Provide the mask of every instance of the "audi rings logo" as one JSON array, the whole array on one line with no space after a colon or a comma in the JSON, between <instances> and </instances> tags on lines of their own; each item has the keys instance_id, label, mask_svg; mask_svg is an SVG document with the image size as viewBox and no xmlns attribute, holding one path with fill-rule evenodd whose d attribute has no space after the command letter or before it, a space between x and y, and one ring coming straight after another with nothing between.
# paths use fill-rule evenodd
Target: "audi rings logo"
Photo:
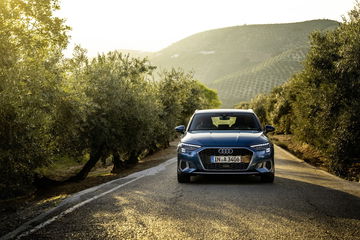
<instances>
[{"instance_id":1,"label":"audi rings logo","mask_svg":"<svg viewBox=\"0 0 360 240\"><path fill-rule=\"evenodd\" d=\"M233 153L233 149L229 148L221 148L218 150L219 154L221 154L228 155Z\"/></svg>"}]
</instances>

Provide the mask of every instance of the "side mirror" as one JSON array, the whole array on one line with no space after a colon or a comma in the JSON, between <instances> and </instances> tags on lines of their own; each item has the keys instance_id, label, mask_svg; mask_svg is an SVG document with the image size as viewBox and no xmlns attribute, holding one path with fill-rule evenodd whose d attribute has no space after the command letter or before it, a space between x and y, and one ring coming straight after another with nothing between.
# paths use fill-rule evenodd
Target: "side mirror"
<instances>
[{"instance_id":1,"label":"side mirror","mask_svg":"<svg viewBox=\"0 0 360 240\"><path fill-rule=\"evenodd\" d=\"M185 132L185 126L184 125L180 125L180 126L175 127L175 131L178 132L182 133L183 135Z\"/></svg>"},{"instance_id":2,"label":"side mirror","mask_svg":"<svg viewBox=\"0 0 360 240\"><path fill-rule=\"evenodd\" d=\"M273 126L267 125L264 127L264 133L273 132L275 131L275 128Z\"/></svg>"}]
</instances>

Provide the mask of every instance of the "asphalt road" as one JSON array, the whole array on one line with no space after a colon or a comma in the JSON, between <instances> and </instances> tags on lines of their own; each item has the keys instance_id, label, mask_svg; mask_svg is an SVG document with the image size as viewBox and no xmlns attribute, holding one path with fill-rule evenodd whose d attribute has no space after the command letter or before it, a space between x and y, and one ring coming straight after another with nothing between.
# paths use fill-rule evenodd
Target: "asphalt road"
<instances>
[{"instance_id":1,"label":"asphalt road","mask_svg":"<svg viewBox=\"0 0 360 240\"><path fill-rule=\"evenodd\" d=\"M192 184L178 184L176 178L176 166L175 159L170 160L165 167L139 178L128 179L129 182L115 190L88 203L57 219L22 239L205 239L354 239L360 239L360 183L351 183L333 176L310 166L298 160L283 150L276 148L276 178L274 184L264 184L256 177L249 176L237 177L194 177Z\"/></svg>"}]
</instances>

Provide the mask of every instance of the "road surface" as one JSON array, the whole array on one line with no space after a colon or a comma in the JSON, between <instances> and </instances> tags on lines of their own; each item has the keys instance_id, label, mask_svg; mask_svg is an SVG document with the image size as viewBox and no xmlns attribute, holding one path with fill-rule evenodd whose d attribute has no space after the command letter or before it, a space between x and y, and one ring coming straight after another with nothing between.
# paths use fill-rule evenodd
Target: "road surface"
<instances>
[{"instance_id":1,"label":"road surface","mask_svg":"<svg viewBox=\"0 0 360 240\"><path fill-rule=\"evenodd\" d=\"M176 178L176 166L175 159L168 161L162 168L143 175L139 174L129 178L115 189L107 188L108 193L98 196L102 189L97 189L88 202L83 204L80 197L76 203L82 205L67 212L63 212L49 223L42 224L37 231L26 232L21 239L65 239L302 239L360 239L360 184L343 180L305 164L276 146L276 178L273 184L262 184L258 177L248 176L219 178L221 177L194 177L192 184L178 184Z\"/></svg>"}]
</instances>

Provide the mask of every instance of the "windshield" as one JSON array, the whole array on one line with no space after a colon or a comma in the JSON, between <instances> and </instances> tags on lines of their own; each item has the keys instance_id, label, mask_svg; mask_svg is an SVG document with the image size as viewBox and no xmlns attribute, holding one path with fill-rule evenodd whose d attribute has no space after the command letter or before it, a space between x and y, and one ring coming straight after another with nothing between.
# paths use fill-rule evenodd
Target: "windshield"
<instances>
[{"instance_id":1,"label":"windshield","mask_svg":"<svg viewBox=\"0 0 360 240\"><path fill-rule=\"evenodd\" d=\"M189 131L206 130L252 130L261 131L260 125L257 119L254 114L250 113L199 113L194 116L189 127Z\"/></svg>"}]
</instances>

